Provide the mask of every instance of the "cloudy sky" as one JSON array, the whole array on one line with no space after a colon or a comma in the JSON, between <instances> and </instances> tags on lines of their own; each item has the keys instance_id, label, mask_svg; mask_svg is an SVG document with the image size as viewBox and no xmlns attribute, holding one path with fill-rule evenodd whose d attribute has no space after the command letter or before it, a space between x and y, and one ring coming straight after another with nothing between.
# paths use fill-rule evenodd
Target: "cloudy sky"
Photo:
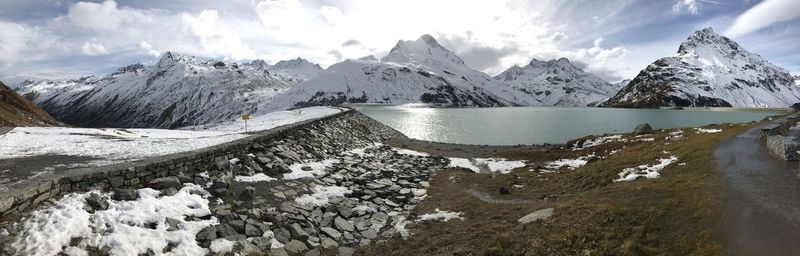
<instances>
[{"instance_id":1,"label":"cloudy sky","mask_svg":"<svg viewBox=\"0 0 800 256\"><path fill-rule=\"evenodd\" d=\"M1 0L0 5L0 80L14 84L26 78L44 78L57 79L110 72L118 67L134 63L154 64L160 54L168 50L199 57L238 60L263 59L271 63L284 59L302 57L326 67L347 58L357 58L368 55L384 56L397 41L415 39L424 34L430 34L459 55L473 68L493 75L515 64L525 64L533 58L544 60L566 57L585 69L609 81L631 78L649 63L661 57L674 55L680 42L694 30L711 26L718 32L732 37L747 49L763 56L796 75L800 74L800 0L538 0L534 1L408 0L239 0L231 1L209 0L161 0L143 1Z\"/></svg>"}]
</instances>

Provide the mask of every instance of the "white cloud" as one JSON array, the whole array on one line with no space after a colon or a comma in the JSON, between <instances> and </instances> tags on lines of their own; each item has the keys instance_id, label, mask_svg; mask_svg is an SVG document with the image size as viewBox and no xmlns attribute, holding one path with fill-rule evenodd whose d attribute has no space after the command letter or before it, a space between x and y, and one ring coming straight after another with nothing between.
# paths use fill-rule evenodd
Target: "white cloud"
<instances>
[{"instance_id":1,"label":"white cloud","mask_svg":"<svg viewBox=\"0 0 800 256\"><path fill-rule=\"evenodd\" d=\"M149 21L149 17L141 12L131 9L119 9L116 2L112 0L107 0L101 3L83 2L79 2L71 6L68 11L67 18L73 24L80 27L101 30L111 30L120 28L120 26L125 25L139 23Z\"/></svg>"},{"instance_id":2,"label":"white cloud","mask_svg":"<svg viewBox=\"0 0 800 256\"><path fill-rule=\"evenodd\" d=\"M603 48L601 45L604 40L604 37L598 37L593 42L593 46L590 48L580 48L575 51L564 53L571 59L576 62L586 64L585 70L593 73L605 79L611 81L626 78L620 73L629 67L624 65L624 59L630 52L626 49L621 47Z\"/></svg>"},{"instance_id":3,"label":"white cloud","mask_svg":"<svg viewBox=\"0 0 800 256\"><path fill-rule=\"evenodd\" d=\"M103 45L99 43L94 43L86 41L82 46L81 49L84 54L91 56L105 55L109 53Z\"/></svg>"},{"instance_id":4,"label":"white cloud","mask_svg":"<svg viewBox=\"0 0 800 256\"><path fill-rule=\"evenodd\" d=\"M342 20L344 15L343 14L340 9L330 6L322 6L320 9L320 13L324 18L327 23L331 25L336 25Z\"/></svg>"},{"instance_id":5,"label":"white cloud","mask_svg":"<svg viewBox=\"0 0 800 256\"><path fill-rule=\"evenodd\" d=\"M252 58L256 55L253 50L243 43L236 31L222 24L219 20L219 16L217 10L205 10L196 16L188 14L182 14L182 18L186 30L190 32L198 40L206 54L212 56L216 56L231 57L235 59L245 59Z\"/></svg>"},{"instance_id":6,"label":"white cloud","mask_svg":"<svg viewBox=\"0 0 800 256\"><path fill-rule=\"evenodd\" d=\"M792 20L800 17L800 1L796 0L765 0L749 9L737 17L725 33L730 37L740 37L767 27L777 23Z\"/></svg>"},{"instance_id":7,"label":"white cloud","mask_svg":"<svg viewBox=\"0 0 800 256\"><path fill-rule=\"evenodd\" d=\"M159 57L160 56L160 52L156 50L154 50L152 45L149 43L145 41L140 41L139 46L140 49L144 50L147 54L148 55L155 57Z\"/></svg>"},{"instance_id":8,"label":"white cloud","mask_svg":"<svg viewBox=\"0 0 800 256\"><path fill-rule=\"evenodd\" d=\"M677 0L677 2L673 5L672 10L675 12L679 13L683 11L683 9L686 9L686 11L694 15L698 15L699 13L699 9L698 2L695 0Z\"/></svg>"}]
</instances>

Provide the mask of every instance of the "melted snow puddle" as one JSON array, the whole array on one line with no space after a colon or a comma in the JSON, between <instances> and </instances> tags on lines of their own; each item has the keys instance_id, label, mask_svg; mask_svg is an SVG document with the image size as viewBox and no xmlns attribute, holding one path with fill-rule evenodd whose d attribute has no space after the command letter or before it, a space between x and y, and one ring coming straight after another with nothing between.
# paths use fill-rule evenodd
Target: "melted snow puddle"
<instances>
[{"instance_id":1,"label":"melted snow puddle","mask_svg":"<svg viewBox=\"0 0 800 256\"><path fill-rule=\"evenodd\" d=\"M633 181L640 177L644 177L649 179L658 178L660 175L660 171L669 165L677 161L679 159L675 156L671 156L668 158L664 158L658 159L659 163L654 165L649 165L645 164L634 167L622 169L624 170L618 174L619 178L612 181L614 182L629 181Z\"/></svg>"},{"instance_id":2,"label":"melted snow puddle","mask_svg":"<svg viewBox=\"0 0 800 256\"><path fill-rule=\"evenodd\" d=\"M504 174L510 173L514 169L526 166L525 160L507 160L503 158L476 158L472 159L449 157L450 163L447 167L468 169L476 173L480 173L482 169L487 170L492 173L497 172Z\"/></svg>"},{"instance_id":3,"label":"melted snow puddle","mask_svg":"<svg viewBox=\"0 0 800 256\"><path fill-rule=\"evenodd\" d=\"M92 212L86 210L86 199L92 192L68 194L51 206L31 213L21 224L23 228L21 234L11 246L20 254L29 255L54 255L60 253L68 253L74 255L86 255L85 247L108 247L111 255L134 255L145 254L149 251L161 252L168 246L173 247L171 253L181 255L200 255L207 254L208 250L199 246L194 237L201 229L219 223L213 215L209 220L185 221L186 216L202 217L211 215L207 192L197 185L187 184L173 196L159 196L160 192L149 188L138 189L139 199L132 201L120 201L108 200L108 209ZM175 219L180 223L172 231L166 222L167 218ZM71 238L83 238L77 246L70 246ZM99 193L104 197L109 197L111 193Z\"/></svg>"}]
</instances>

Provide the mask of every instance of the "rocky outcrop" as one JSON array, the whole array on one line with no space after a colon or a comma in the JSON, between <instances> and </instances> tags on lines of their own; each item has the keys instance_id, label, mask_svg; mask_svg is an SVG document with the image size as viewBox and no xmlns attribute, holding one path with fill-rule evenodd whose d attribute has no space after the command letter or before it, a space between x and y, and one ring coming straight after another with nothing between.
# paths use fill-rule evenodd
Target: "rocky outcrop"
<instances>
[{"instance_id":1,"label":"rocky outcrop","mask_svg":"<svg viewBox=\"0 0 800 256\"><path fill-rule=\"evenodd\" d=\"M25 98L16 93L0 81L0 127L36 126L49 126L58 125L58 122L43 110Z\"/></svg>"}]
</instances>

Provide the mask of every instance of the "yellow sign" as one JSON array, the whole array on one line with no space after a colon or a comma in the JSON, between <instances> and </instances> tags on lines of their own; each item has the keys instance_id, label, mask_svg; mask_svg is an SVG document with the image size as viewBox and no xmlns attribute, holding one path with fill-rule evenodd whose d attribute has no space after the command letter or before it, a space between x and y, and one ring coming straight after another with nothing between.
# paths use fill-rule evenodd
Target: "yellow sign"
<instances>
[{"instance_id":1,"label":"yellow sign","mask_svg":"<svg viewBox=\"0 0 800 256\"><path fill-rule=\"evenodd\" d=\"M241 119L244 120L248 120L250 119L250 115L248 114L243 114L242 116L241 114Z\"/></svg>"}]
</instances>

